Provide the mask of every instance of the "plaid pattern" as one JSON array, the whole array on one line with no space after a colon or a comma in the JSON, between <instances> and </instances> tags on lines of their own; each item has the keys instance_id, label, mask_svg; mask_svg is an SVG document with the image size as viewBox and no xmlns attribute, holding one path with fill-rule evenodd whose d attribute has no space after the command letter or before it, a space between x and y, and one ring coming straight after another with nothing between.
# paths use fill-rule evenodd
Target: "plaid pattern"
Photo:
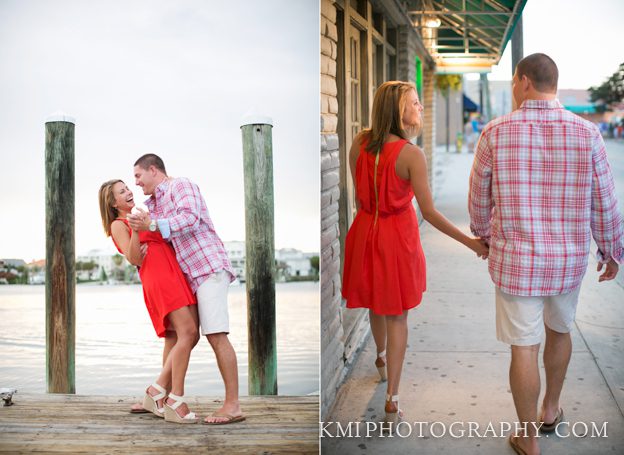
<instances>
[{"instance_id":1,"label":"plaid pattern","mask_svg":"<svg viewBox=\"0 0 624 455\"><path fill-rule=\"evenodd\" d=\"M587 268L591 232L598 247L598 259L603 263L613 258L620 264L624 255L624 229L621 215L618 211L613 178L607 159L605 145L597 127L564 109L557 100L526 100L518 110L490 122L480 136L470 177L469 210L473 235L490 239L489 272L495 285L508 294L527 296L557 295L569 292L579 286Z\"/></svg>"},{"instance_id":2,"label":"plaid pattern","mask_svg":"<svg viewBox=\"0 0 624 455\"><path fill-rule=\"evenodd\" d=\"M175 251L178 262L188 281L194 293L209 276L221 270L225 270L229 272L233 281L235 274L221 240L216 233L205 202L197 185L185 178L177 178L172 180L166 180L157 186L153 195L145 202L150 212L152 218L159 219L164 218L168 220L171 231L170 240Z\"/></svg>"}]
</instances>

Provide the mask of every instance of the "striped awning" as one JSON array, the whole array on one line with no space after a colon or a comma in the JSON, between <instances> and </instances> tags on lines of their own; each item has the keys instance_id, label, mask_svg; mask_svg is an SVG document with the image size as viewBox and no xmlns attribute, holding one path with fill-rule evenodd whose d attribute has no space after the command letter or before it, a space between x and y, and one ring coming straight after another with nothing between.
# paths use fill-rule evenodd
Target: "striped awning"
<instances>
[{"instance_id":1,"label":"striped awning","mask_svg":"<svg viewBox=\"0 0 624 455\"><path fill-rule=\"evenodd\" d=\"M527 0L408 0L406 4L408 13L426 48L436 63L438 73L490 72L491 66L498 63L507 44L522 13Z\"/></svg>"}]
</instances>

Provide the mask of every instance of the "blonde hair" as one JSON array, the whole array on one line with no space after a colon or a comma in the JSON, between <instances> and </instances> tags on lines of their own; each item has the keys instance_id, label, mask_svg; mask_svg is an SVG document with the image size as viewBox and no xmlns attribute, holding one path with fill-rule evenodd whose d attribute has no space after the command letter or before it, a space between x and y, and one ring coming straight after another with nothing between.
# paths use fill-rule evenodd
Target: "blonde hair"
<instances>
[{"instance_id":1,"label":"blonde hair","mask_svg":"<svg viewBox=\"0 0 624 455\"><path fill-rule=\"evenodd\" d=\"M365 135L367 138L366 150L371 153L375 154L380 153L385 140L389 134L393 134L407 140L419 133L419 131L407 131L403 123L402 118L407 102L406 97L410 90L417 91L415 86L412 82L394 81L388 81L379 86L374 96L371 120L371 127L364 130Z\"/></svg>"},{"instance_id":2,"label":"blonde hair","mask_svg":"<svg viewBox=\"0 0 624 455\"><path fill-rule=\"evenodd\" d=\"M101 218L102 218L102 224L107 237L111 237L111 224L118 216L118 210L113 205L114 201L113 186L118 183L125 183L119 179L112 179L102 184L99 190L98 194Z\"/></svg>"}]
</instances>

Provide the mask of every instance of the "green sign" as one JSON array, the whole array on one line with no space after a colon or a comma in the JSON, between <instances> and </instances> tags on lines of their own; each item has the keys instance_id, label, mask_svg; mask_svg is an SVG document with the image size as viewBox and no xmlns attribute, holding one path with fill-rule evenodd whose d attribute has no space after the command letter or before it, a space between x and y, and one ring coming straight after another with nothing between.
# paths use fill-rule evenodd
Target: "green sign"
<instances>
[{"instance_id":1,"label":"green sign","mask_svg":"<svg viewBox=\"0 0 624 455\"><path fill-rule=\"evenodd\" d=\"M415 82L419 97L422 97L423 71L422 68L422 62L418 56L415 57L416 69L416 78Z\"/></svg>"}]
</instances>

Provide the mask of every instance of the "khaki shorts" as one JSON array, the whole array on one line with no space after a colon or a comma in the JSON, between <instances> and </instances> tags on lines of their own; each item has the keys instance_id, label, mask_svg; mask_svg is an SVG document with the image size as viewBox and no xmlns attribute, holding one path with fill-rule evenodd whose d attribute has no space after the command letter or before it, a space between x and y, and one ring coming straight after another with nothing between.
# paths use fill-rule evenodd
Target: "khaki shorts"
<instances>
[{"instance_id":1,"label":"khaki shorts","mask_svg":"<svg viewBox=\"0 0 624 455\"><path fill-rule=\"evenodd\" d=\"M196 294L201 331L202 335L206 335L220 333L229 333L229 318L227 297L230 284L230 274L224 270L221 270L209 276L200 286L197 290Z\"/></svg>"},{"instance_id":2,"label":"khaki shorts","mask_svg":"<svg viewBox=\"0 0 624 455\"><path fill-rule=\"evenodd\" d=\"M561 333L569 333L573 327L578 301L580 287L568 293L554 296L520 296L508 294L496 287L496 331L498 340L511 345L520 346L528 346L540 344L543 338L545 325L552 330Z\"/></svg>"}]
</instances>

